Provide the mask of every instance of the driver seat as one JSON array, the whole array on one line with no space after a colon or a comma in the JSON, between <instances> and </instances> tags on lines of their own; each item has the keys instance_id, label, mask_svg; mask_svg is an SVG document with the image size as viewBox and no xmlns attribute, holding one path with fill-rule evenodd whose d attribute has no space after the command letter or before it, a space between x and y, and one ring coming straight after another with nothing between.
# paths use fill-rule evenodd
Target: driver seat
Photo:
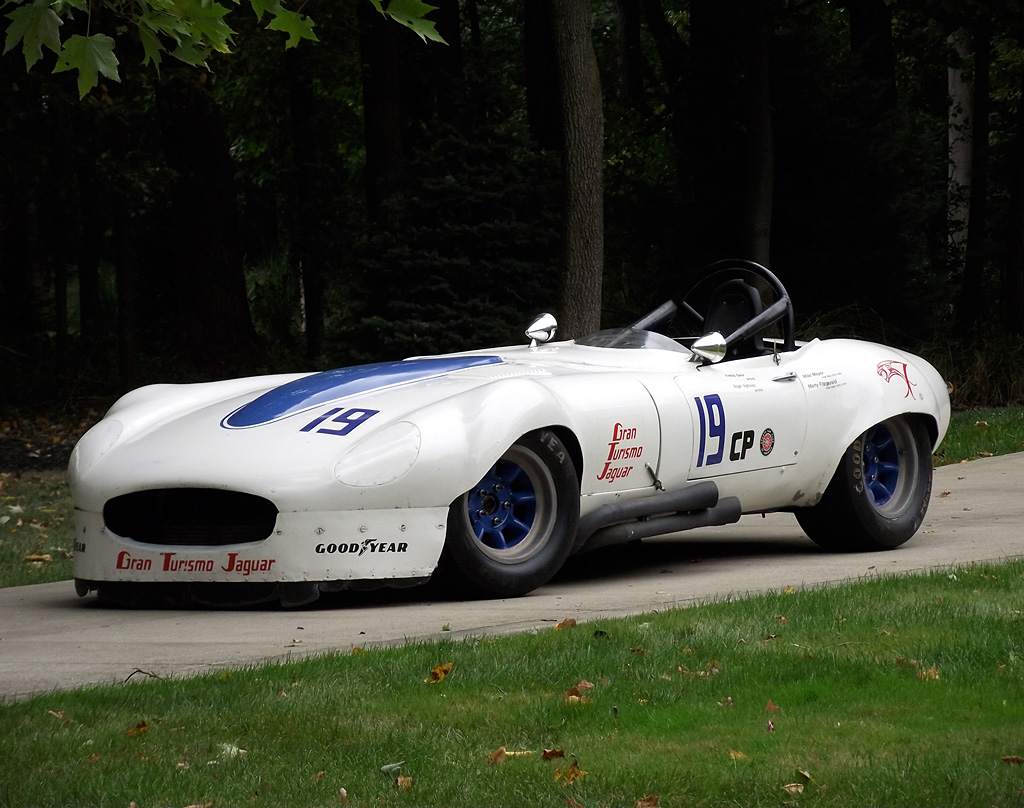
<instances>
[{"instance_id":1,"label":"driver seat","mask_svg":"<svg viewBox=\"0 0 1024 808\"><path fill-rule=\"evenodd\" d=\"M727 338L739 328L764 310L759 293L755 287L741 279L735 278L722 283L713 293L709 302L707 315L704 321L704 332L709 333L717 331ZM729 346L726 359L746 358L763 355L768 352L760 334L756 334Z\"/></svg>"}]
</instances>

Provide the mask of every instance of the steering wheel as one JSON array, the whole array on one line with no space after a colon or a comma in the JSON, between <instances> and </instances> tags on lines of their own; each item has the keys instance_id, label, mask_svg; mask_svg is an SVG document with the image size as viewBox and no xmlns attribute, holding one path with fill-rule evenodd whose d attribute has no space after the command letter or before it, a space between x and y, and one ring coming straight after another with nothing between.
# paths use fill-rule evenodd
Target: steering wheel
<instances>
[{"instance_id":1,"label":"steering wheel","mask_svg":"<svg viewBox=\"0 0 1024 808\"><path fill-rule=\"evenodd\" d=\"M678 307L703 326L706 317L691 306L687 299L700 287L708 287L717 276L721 276L715 288L736 278L744 280L753 276L766 283L774 295L774 302L766 308L754 314L729 334L724 334L726 345L733 346L762 332L774 323L781 321L783 333L783 350L790 351L795 350L795 328L793 307L788 293L778 277L765 267L755 262L743 259L725 259L711 264L704 268L688 291L679 300Z\"/></svg>"}]
</instances>

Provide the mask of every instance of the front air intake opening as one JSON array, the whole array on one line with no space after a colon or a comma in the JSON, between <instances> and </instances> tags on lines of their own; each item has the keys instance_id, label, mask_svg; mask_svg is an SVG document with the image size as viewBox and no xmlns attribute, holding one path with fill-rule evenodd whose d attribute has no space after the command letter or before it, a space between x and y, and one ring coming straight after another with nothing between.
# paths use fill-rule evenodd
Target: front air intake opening
<instances>
[{"instance_id":1,"label":"front air intake opening","mask_svg":"<svg viewBox=\"0 0 1024 808\"><path fill-rule=\"evenodd\" d=\"M221 546L261 541L272 535L278 514L276 507L267 499L242 492L196 488L177 488L140 491L112 498L104 505L103 517L106 527L116 535L143 543L174 546Z\"/></svg>"}]
</instances>

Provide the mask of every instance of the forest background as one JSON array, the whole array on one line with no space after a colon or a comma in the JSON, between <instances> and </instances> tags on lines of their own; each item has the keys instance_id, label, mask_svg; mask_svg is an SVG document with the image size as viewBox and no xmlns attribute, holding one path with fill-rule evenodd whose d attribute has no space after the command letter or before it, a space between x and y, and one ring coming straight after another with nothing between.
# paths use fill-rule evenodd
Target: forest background
<instances>
[{"instance_id":1,"label":"forest background","mask_svg":"<svg viewBox=\"0 0 1024 808\"><path fill-rule=\"evenodd\" d=\"M851 335L922 351L957 385L954 403L999 405L1024 402L1024 12L1016 0L432 0L432 9L412 0L306 0L298 14L271 0L230 1L7 0L0 78L0 406L62 406L74 400L106 400L148 381L190 381L261 372L303 370L518 342L530 317L554 309L565 337L630 321L642 310L681 293L693 271L716 258L750 258L771 266L794 298L802 335ZM146 29L139 16L158 6L207 15L196 29Z\"/></svg>"}]
</instances>

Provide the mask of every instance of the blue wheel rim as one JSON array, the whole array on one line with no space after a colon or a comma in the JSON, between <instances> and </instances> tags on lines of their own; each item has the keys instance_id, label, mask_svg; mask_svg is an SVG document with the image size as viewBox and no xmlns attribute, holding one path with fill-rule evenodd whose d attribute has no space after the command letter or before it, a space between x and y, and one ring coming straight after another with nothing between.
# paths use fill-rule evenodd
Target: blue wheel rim
<instances>
[{"instance_id":1,"label":"blue wheel rim","mask_svg":"<svg viewBox=\"0 0 1024 808\"><path fill-rule=\"evenodd\" d=\"M526 562L541 553L551 540L558 519L554 480L550 470L538 454L528 447L515 443L465 496L468 530L481 553L495 562L512 565Z\"/></svg>"},{"instance_id":2,"label":"blue wheel rim","mask_svg":"<svg viewBox=\"0 0 1024 808\"><path fill-rule=\"evenodd\" d=\"M467 504L471 526L476 539L488 548L500 551L518 547L529 534L536 516L536 493L530 476L516 463L502 459L494 465L475 488L469 492Z\"/></svg>"},{"instance_id":3,"label":"blue wheel rim","mask_svg":"<svg viewBox=\"0 0 1024 808\"><path fill-rule=\"evenodd\" d=\"M865 485L874 505L878 507L886 505L896 493L900 480L900 454L898 445L892 434L882 423L867 431L864 436L863 463Z\"/></svg>"}]
</instances>

